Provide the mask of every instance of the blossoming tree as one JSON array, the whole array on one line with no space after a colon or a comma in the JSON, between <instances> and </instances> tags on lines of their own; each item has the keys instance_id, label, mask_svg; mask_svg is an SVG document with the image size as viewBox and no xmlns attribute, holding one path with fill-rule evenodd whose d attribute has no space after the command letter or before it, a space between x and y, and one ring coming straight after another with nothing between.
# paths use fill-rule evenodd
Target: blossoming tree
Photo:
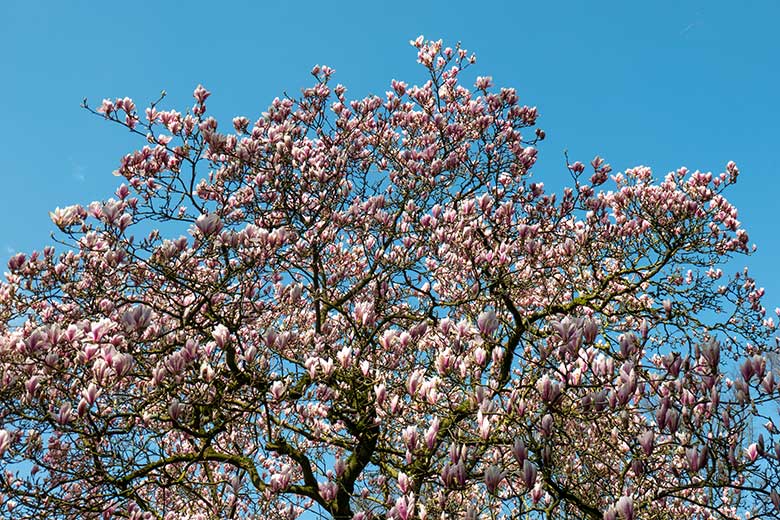
<instances>
[{"instance_id":1,"label":"blossoming tree","mask_svg":"<svg viewBox=\"0 0 780 520\"><path fill-rule=\"evenodd\" d=\"M0 510L3 518L293 519L309 511L334 519L535 518L776 518L780 508L780 443L776 433L778 385L770 337L776 326L760 303L763 293L746 270L724 275L728 259L748 251L748 237L723 193L738 179L733 162L719 175L679 169L658 180L646 166L615 174L602 159L570 163L571 187L552 195L531 174L543 131L529 132L537 118L537 109L521 105L514 89L495 89L487 76L466 87L459 80L475 57L421 38L413 42L430 79L420 87L396 81L385 95L350 101L327 67L314 67L315 82L296 99L278 99L254 122L238 116L228 132L205 113L209 92L199 85L190 111L162 110L159 100L140 114L131 99L106 100L95 112L144 136L148 144L122 158L115 198L51 212L64 246L12 257L0 293Z\"/></svg>"}]
</instances>

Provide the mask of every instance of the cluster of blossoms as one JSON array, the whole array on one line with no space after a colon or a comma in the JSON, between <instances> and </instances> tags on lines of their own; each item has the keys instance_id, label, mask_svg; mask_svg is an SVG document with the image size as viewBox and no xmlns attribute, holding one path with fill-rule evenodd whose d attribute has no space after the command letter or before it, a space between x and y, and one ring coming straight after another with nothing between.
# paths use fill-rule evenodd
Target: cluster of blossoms
<instances>
[{"instance_id":1,"label":"cluster of blossoms","mask_svg":"<svg viewBox=\"0 0 780 520\"><path fill-rule=\"evenodd\" d=\"M521 104L514 89L495 89L490 77L477 77L470 89L462 79L474 56L421 38L412 42L430 78L421 87L394 80L385 95L350 101L328 67L314 67L315 83L297 98L276 99L256 121L237 116L231 133L221 133L205 107L210 93L199 85L189 112L163 111L156 101L140 116L130 98L107 100L94 112L145 137L146 146L125 156L115 174L125 179L113 199L51 212L67 250L14 255L0 289L0 514L8 517L164 519L261 518L293 519L312 509L335 519L542 518L638 519L643 518L775 518L780 509L780 442L776 402L780 388L775 345L767 343L777 326L761 304L763 292L746 270L723 275L731 257L749 252L749 240L724 192L739 176L732 162L720 176L680 169L657 181L646 166L615 174L602 158L569 164L573 186L553 195L531 176L543 130L534 130L538 110Z\"/></svg>"}]
</instances>

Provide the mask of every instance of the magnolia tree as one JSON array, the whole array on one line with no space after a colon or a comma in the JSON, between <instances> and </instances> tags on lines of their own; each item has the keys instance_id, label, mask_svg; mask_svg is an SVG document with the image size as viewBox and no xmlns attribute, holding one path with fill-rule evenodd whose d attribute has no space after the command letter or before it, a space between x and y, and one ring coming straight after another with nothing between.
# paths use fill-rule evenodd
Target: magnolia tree
<instances>
[{"instance_id":1,"label":"magnolia tree","mask_svg":"<svg viewBox=\"0 0 780 520\"><path fill-rule=\"evenodd\" d=\"M208 91L198 86L193 107L184 114L153 103L141 114L130 99L105 100L94 112L143 136L148 144L122 158L115 198L52 211L62 249L14 255L0 290L0 510L4 518L289 519L314 514L336 519L543 518L577 519L776 518L780 509L780 440L776 430L779 379L772 363L778 347L768 343L776 326L760 303L763 293L746 270L724 275L734 256L748 252L748 237L724 193L738 178L733 162L717 175L680 169L657 180L646 166L614 174L602 159L570 163L571 187L550 195L531 175L543 131L532 131L538 111L520 104L514 89L495 89L487 76L464 87L459 78L475 58L462 49L420 39L412 42L430 78L421 87L394 80L385 95L350 101L328 67L314 67L314 83L297 98L278 99L254 122L238 116L226 130L205 114Z\"/></svg>"}]
</instances>

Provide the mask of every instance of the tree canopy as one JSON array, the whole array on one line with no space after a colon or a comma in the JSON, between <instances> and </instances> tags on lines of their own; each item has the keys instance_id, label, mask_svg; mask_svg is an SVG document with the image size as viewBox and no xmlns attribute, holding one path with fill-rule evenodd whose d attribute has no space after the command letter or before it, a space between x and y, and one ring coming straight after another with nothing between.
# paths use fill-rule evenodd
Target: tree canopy
<instances>
[{"instance_id":1,"label":"tree canopy","mask_svg":"<svg viewBox=\"0 0 780 520\"><path fill-rule=\"evenodd\" d=\"M131 99L104 100L100 107L87 109L142 136L147 144L123 157L116 174L124 179L112 199L53 210L60 248L12 256L0 293L0 510L5 518L295 519L308 511L334 519L530 518L573 519L776 518L780 507L780 440L777 435L776 323L762 305L763 291L746 270L734 269L734 257L749 253L749 239L725 193L739 176L734 162L718 175L680 168L659 179L644 165L615 174L603 159L569 162L570 188L551 194L532 172L544 132L536 127L537 108L521 104L515 89L494 87L491 77L481 76L466 86L463 77L476 59L464 49L420 38L412 42L429 79L417 87L394 79L385 95L350 100L327 66L313 68L314 82L296 98L279 97L255 121L237 116L226 130L207 114L208 90L198 85L194 106L182 113L162 108L162 98L140 113Z\"/></svg>"}]
</instances>

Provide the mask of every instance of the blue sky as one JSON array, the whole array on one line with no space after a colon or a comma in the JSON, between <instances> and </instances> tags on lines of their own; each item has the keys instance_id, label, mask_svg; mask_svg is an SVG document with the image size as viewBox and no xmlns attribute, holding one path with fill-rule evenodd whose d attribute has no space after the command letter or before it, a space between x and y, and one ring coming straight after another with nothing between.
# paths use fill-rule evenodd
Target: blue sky
<instances>
[{"instance_id":1,"label":"blue sky","mask_svg":"<svg viewBox=\"0 0 780 520\"><path fill-rule=\"evenodd\" d=\"M120 128L106 123L78 108L84 96L97 106L103 97L131 96L140 107L166 89L169 107L183 110L192 104L191 90L200 82L213 92L208 109L222 119L240 115L256 118L274 97L308 86L311 66L321 62L337 69L336 81L346 84L353 96L384 92L393 78L414 82L424 79L408 40L420 34L452 44L459 40L479 57L475 73L492 75L497 85L517 87L522 102L538 106L548 139L542 143L535 176L553 187L566 179L564 149L573 160L587 161L599 153L618 170L641 164L649 165L660 175L681 166L719 173L729 159L737 162L741 170L740 184L730 195L760 251L746 261L768 293L767 306L780 305L780 279L775 272L780 253L777 227L779 182L775 150L780 140L780 111L777 100L780 46L775 35L780 3L771 0L732 2L710 0L639 2L620 1L394 2L262 2L112 2L4 0L0 3L0 152L4 161L0 170L0 266L13 251L29 251L50 243L49 209L110 197L119 182L112 174L121 156L140 143Z\"/></svg>"}]
</instances>

